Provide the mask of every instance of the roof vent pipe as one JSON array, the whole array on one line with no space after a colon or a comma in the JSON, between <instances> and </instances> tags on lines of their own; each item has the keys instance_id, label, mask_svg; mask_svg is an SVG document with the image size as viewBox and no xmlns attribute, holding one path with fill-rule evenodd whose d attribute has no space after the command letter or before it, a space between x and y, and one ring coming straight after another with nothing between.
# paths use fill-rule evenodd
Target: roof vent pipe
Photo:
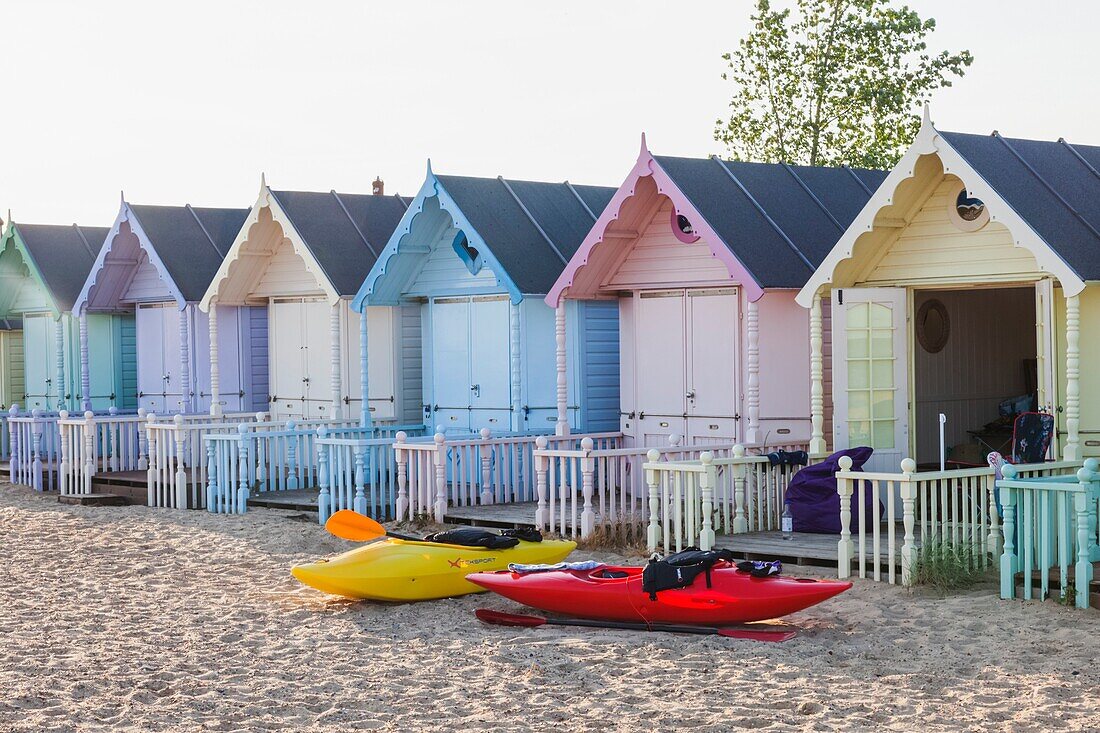
<instances>
[{"instance_id":1,"label":"roof vent pipe","mask_svg":"<svg viewBox=\"0 0 1100 733\"><path fill-rule=\"evenodd\" d=\"M373 195L380 196L384 195L384 183L380 177L376 177L375 181L373 183L373 187L372 191Z\"/></svg>"}]
</instances>

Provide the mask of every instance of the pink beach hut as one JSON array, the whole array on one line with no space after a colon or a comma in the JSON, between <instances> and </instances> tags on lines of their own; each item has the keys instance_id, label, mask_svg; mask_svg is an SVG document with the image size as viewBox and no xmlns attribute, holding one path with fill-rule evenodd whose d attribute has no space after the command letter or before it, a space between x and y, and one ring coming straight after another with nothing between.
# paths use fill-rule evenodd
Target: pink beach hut
<instances>
[{"instance_id":1,"label":"pink beach hut","mask_svg":"<svg viewBox=\"0 0 1100 733\"><path fill-rule=\"evenodd\" d=\"M805 442L810 436L809 316L794 300L797 293L886 175L882 172L847 168L827 168L653 156L643 139L637 162L545 299L554 308L565 299L617 299L620 313L621 430L636 445L667 444L668 436L679 433L688 443L739 442L749 445Z\"/></svg>"}]
</instances>

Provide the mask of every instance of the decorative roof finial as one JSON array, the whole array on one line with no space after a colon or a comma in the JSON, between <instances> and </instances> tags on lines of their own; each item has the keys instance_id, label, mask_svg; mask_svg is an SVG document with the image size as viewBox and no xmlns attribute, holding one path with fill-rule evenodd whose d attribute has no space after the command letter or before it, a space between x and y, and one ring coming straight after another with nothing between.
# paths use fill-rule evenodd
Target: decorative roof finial
<instances>
[{"instance_id":1,"label":"decorative roof finial","mask_svg":"<svg viewBox=\"0 0 1100 733\"><path fill-rule=\"evenodd\" d=\"M430 156L427 160L427 173L429 176L433 175L433 174L431 162Z\"/></svg>"},{"instance_id":2,"label":"decorative roof finial","mask_svg":"<svg viewBox=\"0 0 1100 733\"><path fill-rule=\"evenodd\" d=\"M267 188L266 177L265 173L261 171L261 189L263 189Z\"/></svg>"},{"instance_id":3,"label":"decorative roof finial","mask_svg":"<svg viewBox=\"0 0 1100 733\"><path fill-rule=\"evenodd\" d=\"M640 149L640 154L643 155L648 153L648 149L647 144L646 135L643 130L641 134Z\"/></svg>"},{"instance_id":4,"label":"decorative roof finial","mask_svg":"<svg viewBox=\"0 0 1100 733\"><path fill-rule=\"evenodd\" d=\"M120 189L120 203L125 205L126 201L124 192L125 191Z\"/></svg>"},{"instance_id":5,"label":"decorative roof finial","mask_svg":"<svg viewBox=\"0 0 1100 733\"><path fill-rule=\"evenodd\" d=\"M923 104L923 109L922 126L927 125L931 127L932 123L930 116L930 103L926 100Z\"/></svg>"}]
</instances>

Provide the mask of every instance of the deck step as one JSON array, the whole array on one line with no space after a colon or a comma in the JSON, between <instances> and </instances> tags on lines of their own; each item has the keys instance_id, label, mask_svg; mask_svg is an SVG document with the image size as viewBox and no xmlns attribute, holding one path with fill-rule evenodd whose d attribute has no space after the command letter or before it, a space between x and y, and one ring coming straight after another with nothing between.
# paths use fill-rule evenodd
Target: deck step
<instances>
[{"instance_id":1,"label":"deck step","mask_svg":"<svg viewBox=\"0 0 1100 733\"><path fill-rule=\"evenodd\" d=\"M122 506L132 503L128 497L116 494L104 493L91 493L93 494L58 495L58 502L64 504L86 506Z\"/></svg>"}]
</instances>

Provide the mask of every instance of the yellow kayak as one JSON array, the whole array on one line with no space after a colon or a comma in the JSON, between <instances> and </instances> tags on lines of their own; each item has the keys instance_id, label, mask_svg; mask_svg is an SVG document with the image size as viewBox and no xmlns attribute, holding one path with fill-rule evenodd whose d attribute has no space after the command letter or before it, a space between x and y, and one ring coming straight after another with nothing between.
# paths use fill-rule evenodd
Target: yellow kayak
<instances>
[{"instance_id":1,"label":"yellow kayak","mask_svg":"<svg viewBox=\"0 0 1100 733\"><path fill-rule=\"evenodd\" d=\"M436 599L486 591L464 579L469 573L506 569L509 563L556 563L564 559L576 546L575 541L547 540L540 542L520 541L517 546L506 549L495 549L388 538L352 550L330 559L294 566L291 572L300 582L323 592L355 598L388 601L412 601Z\"/></svg>"}]
</instances>

